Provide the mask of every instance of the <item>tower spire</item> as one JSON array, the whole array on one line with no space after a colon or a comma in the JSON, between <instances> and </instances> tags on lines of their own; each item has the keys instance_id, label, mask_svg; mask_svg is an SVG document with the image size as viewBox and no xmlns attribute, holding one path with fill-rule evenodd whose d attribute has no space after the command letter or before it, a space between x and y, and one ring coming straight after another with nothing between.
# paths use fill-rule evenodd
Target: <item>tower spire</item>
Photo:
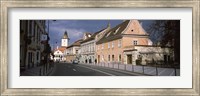
<instances>
[{"instance_id":1,"label":"tower spire","mask_svg":"<svg viewBox=\"0 0 200 96\"><path fill-rule=\"evenodd\" d=\"M68 45L69 38L67 32L68 31L65 31L63 37L61 41L61 46L63 47L67 47Z\"/></svg>"},{"instance_id":2,"label":"tower spire","mask_svg":"<svg viewBox=\"0 0 200 96\"><path fill-rule=\"evenodd\" d=\"M68 36L67 31L65 31L63 37L63 39L68 39Z\"/></svg>"}]
</instances>

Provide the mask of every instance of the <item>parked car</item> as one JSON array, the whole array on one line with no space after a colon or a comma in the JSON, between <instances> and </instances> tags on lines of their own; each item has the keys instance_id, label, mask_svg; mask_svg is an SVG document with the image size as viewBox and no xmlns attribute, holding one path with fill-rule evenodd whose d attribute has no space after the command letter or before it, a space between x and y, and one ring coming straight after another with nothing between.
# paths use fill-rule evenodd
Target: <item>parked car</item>
<instances>
[{"instance_id":1,"label":"parked car","mask_svg":"<svg viewBox=\"0 0 200 96\"><path fill-rule=\"evenodd\" d=\"M73 60L72 64L73 63L74 64L78 64L78 60Z\"/></svg>"}]
</instances>

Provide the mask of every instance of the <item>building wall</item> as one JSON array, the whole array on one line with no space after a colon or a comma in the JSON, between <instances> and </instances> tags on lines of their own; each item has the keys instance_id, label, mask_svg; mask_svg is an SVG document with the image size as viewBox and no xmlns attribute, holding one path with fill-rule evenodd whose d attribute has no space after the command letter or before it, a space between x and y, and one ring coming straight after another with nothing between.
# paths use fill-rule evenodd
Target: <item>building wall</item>
<instances>
[{"instance_id":1,"label":"building wall","mask_svg":"<svg viewBox=\"0 0 200 96\"><path fill-rule=\"evenodd\" d=\"M121 63L123 62L123 56L122 58L123 54L123 50L122 45L123 43L121 39L117 39L119 40L115 40L108 42L96 45L96 56L98 63L106 63L104 62L112 63L116 62ZM121 55L121 60L118 59L119 55ZM118 46L118 45L121 40L121 46ZM109 54L110 56L110 61L109 58ZM111 45L110 46L110 47L107 46ZM100 56L100 58L97 57ZM111 57L115 56L114 57L114 58Z\"/></svg>"},{"instance_id":2,"label":"building wall","mask_svg":"<svg viewBox=\"0 0 200 96\"><path fill-rule=\"evenodd\" d=\"M20 20L20 51L21 49L20 56L20 66L23 66L25 69L28 68L34 67L40 64L41 62L41 55L44 48L43 44L41 44L41 35L46 33L45 30L45 21L43 20Z\"/></svg>"},{"instance_id":3,"label":"building wall","mask_svg":"<svg viewBox=\"0 0 200 96\"><path fill-rule=\"evenodd\" d=\"M131 46L134 45L134 41L137 41L137 45L148 45L148 38L144 38L132 37L123 37L122 39L123 45L123 47Z\"/></svg>"},{"instance_id":4,"label":"building wall","mask_svg":"<svg viewBox=\"0 0 200 96\"><path fill-rule=\"evenodd\" d=\"M81 54L80 52L81 56L80 61L82 63L95 63L95 40L92 40L81 44Z\"/></svg>"},{"instance_id":5,"label":"building wall","mask_svg":"<svg viewBox=\"0 0 200 96\"><path fill-rule=\"evenodd\" d=\"M152 63L150 64L152 64L156 62L157 64L161 64L168 63L172 61L173 61L173 54L172 50L169 49L171 48L162 48L158 46L151 46L153 45L144 46L138 45L140 46L135 46L134 48L135 50L130 51L126 51L124 52L125 60L125 64L131 64L136 65L137 63L136 59L137 60L141 60L141 63L140 64L144 65ZM128 62L128 55L132 57L131 61ZM131 49L126 49L129 50Z\"/></svg>"},{"instance_id":6,"label":"building wall","mask_svg":"<svg viewBox=\"0 0 200 96\"><path fill-rule=\"evenodd\" d=\"M60 51L58 50L54 52L54 57L55 55L54 60L55 61L65 61L65 59L64 54Z\"/></svg>"},{"instance_id":7,"label":"building wall","mask_svg":"<svg viewBox=\"0 0 200 96\"><path fill-rule=\"evenodd\" d=\"M172 50L169 49L171 48L164 48L158 47L146 46L148 47L142 46L138 46L134 47L137 49L137 54L142 56L142 64L144 65L148 62L146 61L152 62L153 59L155 62L163 63L167 63L163 61L165 61L165 58L168 63L170 61L168 60L173 61L173 54ZM166 55L166 58L165 57Z\"/></svg>"},{"instance_id":8,"label":"building wall","mask_svg":"<svg viewBox=\"0 0 200 96\"><path fill-rule=\"evenodd\" d=\"M68 48L67 49L67 54L65 55L66 59L67 62L71 62L76 59L79 59L80 53L80 46L73 46Z\"/></svg>"},{"instance_id":9,"label":"building wall","mask_svg":"<svg viewBox=\"0 0 200 96\"><path fill-rule=\"evenodd\" d=\"M127 27L124 31L123 34L136 34L140 35L147 34L145 30L143 29L138 20L130 20L130 21Z\"/></svg>"},{"instance_id":10,"label":"building wall","mask_svg":"<svg viewBox=\"0 0 200 96\"><path fill-rule=\"evenodd\" d=\"M148 43L152 41L149 41L149 38L148 36L134 36L134 34L141 35L148 35L142 27L137 20L131 20L127 27L124 31L123 34L131 34L129 35L125 35L123 39L123 47L124 47L128 46L133 45L133 41L135 40L139 43L136 45L148 45Z\"/></svg>"},{"instance_id":11,"label":"building wall","mask_svg":"<svg viewBox=\"0 0 200 96\"><path fill-rule=\"evenodd\" d=\"M66 60L67 62L71 62L76 59L76 55L66 55Z\"/></svg>"},{"instance_id":12,"label":"building wall","mask_svg":"<svg viewBox=\"0 0 200 96\"><path fill-rule=\"evenodd\" d=\"M126 28L122 33L121 35L124 36L120 39L119 39L107 42L101 44L97 44L96 47L96 56L98 63L104 62L113 63L127 63L126 58L128 58L124 54L123 52L125 48L129 46L133 46L134 48L134 41L137 41L137 45L148 45L149 43L149 39L147 34L141 26L137 20L131 20ZM121 60L119 60L120 56L121 54ZM110 48L108 48L108 47L110 43ZM110 56L110 61L109 58L109 54ZM121 44L119 43L120 41L121 43ZM111 57L115 56L114 57L114 58ZM142 36L137 36L140 35ZM100 59L99 57L100 55ZM126 35L123 35L124 34Z\"/></svg>"},{"instance_id":13,"label":"building wall","mask_svg":"<svg viewBox=\"0 0 200 96\"><path fill-rule=\"evenodd\" d=\"M62 39L61 44L61 46L66 47L68 46L68 39Z\"/></svg>"},{"instance_id":14,"label":"building wall","mask_svg":"<svg viewBox=\"0 0 200 96\"><path fill-rule=\"evenodd\" d=\"M80 47L78 46L72 46L74 47L67 48L67 54L69 55L80 54L81 50L80 52Z\"/></svg>"}]
</instances>

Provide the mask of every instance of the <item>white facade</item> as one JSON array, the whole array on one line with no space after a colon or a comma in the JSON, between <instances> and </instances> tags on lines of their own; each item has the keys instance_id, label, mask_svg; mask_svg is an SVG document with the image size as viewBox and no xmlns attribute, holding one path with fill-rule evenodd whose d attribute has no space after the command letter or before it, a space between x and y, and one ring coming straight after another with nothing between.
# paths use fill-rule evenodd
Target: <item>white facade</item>
<instances>
[{"instance_id":1,"label":"white facade","mask_svg":"<svg viewBox=\"0 0 200 96\"><path fill-rule=\"evenodd\" d=\"M61 50L56 50L54 53L54 57L55 55L54 60L55 61L65 61L66 60L64 56L63 52L59 51Z\"/></svg>"},{"instance_id":2,"label":"white facade","mask_svg":"<svg viewBox=\"0 0 200 96\"><path fill-rule=\"evenodd\" d=\"M174 61L172 60L174 55L173 56L172 50L169 49L171 48L162 48L158 46L135 46L134 51L126 52L124 52L124 54L125 62L123 63L127 64L128 56L126 55L131 55L132 59L132 64L135 65L136 65L136 60L140 59L141 60L141 64L143 65L147 65L145 64L155 62L158 64L162 64L167 63L171 61Z\"/></svg>"},{"instance_id":3,"label":"white facade","mask_svg":"<svg viewBox=\"0 0 200 96\"><path fill-rule=\"evenodd\" d=\"M89 37L90 39L91 40L81 43L81 57L80 62L83 63L97 63L97 60L95 58L97 57L95 57L96 55L95 50L96 52L96 41L98 41L101 37L102 39L102 37L110 28L110 24L108 24L107 28L104 29L99 31L99 32L94 33L93 35L89 34L87 37L86 34L84 35L83 40L87 40Z\"/></svg>"},{"instance_id":4,"label":"white facade","mask_svg":"<svg viewBox=\"0 0 200 96\"><path fill-rule=\"evenodd\" d=\"M80 62L83 63L95 63L95 40L92 40L81 44L81 57Z\"/></svg>"},{"instance_id":5,"label":"white facade","mask_svg":"<svg viewBox=\"0 0 200 96\"><path fill-rule=\"evenodd\" d=\"M72 46L74 47L67 48L67 49L66 52L67 50L67 55L79 55L80 53L80 47L78 46Z\"/></svg>"}]
</instances>

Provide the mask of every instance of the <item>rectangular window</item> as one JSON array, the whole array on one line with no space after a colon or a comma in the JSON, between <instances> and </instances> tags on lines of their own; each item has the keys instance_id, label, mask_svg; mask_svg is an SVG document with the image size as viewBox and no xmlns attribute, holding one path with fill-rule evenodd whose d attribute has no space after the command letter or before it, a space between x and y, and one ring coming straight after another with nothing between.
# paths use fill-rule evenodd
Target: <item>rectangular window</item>
<instances>
[{"instance_id":1,"label":"rectangular window","mask_svg":"<svg viewBox=\"0 0 200 96\"><path fill-rule=\"evenodd\" d=\"M121 45L121 40L119 40L118 42L118 46L120 49Z\"/></svg>"},{"instance_id":2,"label":"rectangular window","mask_svg":"<svg viewBox=\"0 0 200 96\"><path fill-rule=\"evenodd\" d=\"M114 48L114 42L112 42L112 48Z\"/></svg>"},{"instance_id":3,"label":"rectangular window","mask_svg":"<svg viewBox=\"0 0 200 96\"><path fill-rule=\"evenodd\" d=\"M108 61L110 61L110 55L108 55Z\"/></svg>"},{"instance_id":4,"label":"rectangular window","mask_svg":"<svg viewBox=\"0 0 200 96\"><path fill-rule=\"evenodd\" d=\"M138 41L136 40L134 40L133 43L134 45L138 45Z\"/></svg>"},{"instance_id":5,"label":"rectangular window","mask_svg":"<svg viewBox=\"0 0 200 96\"><path fill-rule=\"evenodd\" d=\"M110 48L110 43L108 43L108 48Z\"/></svg>"}]
</instances>

